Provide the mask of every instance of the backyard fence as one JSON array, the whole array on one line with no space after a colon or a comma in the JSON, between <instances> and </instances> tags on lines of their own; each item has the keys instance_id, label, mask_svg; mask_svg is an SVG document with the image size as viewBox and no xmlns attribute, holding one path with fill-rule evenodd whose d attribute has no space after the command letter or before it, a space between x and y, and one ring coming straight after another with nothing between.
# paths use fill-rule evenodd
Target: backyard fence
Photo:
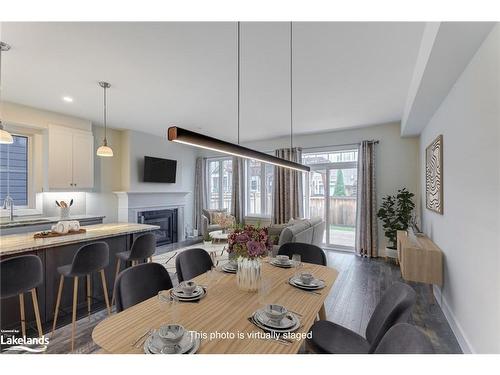
<instances>
[{"instance_id":1,"label":"backyard fence","mask_svg":"<svg viewBox=\"0 0 500 375\"><path fill-rule=\"evenodd\" d=\"M329 221L330 225L347 226L354 227L356 223L356 197L330 197ZM321 196L319 197L310 197L309 206L310 217L324 217L324 213L326 212L325 201L325 197Z\"/></svg>"}]
</instances>

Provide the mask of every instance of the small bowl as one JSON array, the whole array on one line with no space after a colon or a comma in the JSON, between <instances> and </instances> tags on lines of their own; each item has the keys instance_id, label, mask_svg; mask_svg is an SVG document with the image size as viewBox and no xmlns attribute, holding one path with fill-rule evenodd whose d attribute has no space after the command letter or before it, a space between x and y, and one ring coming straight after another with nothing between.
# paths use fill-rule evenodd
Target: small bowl
<instances>
[{"instance_id":1,"label":"small bowl","mask_svg":"<svg viewBox=\"0 0 500 375\"><path fill-rule=\"evenodd\" d=\"M277 255L276 257L277 261L281 264L286 264L290 262L290 258L286 255Z\"/></svg>"},{"instance_id":2,"label":"small bowl","mask_svg":"<svg viewBox=\"0 0 500 375\"><path fill-rule=\"evenodd\" d=\"M299 277L302 282L307 285L312 284L310 283L314 280L314 276L311 273L305 272L303 272L299 274Z\"/></svg>"},{"instance_id":3,"label":"small bowl","mask_svg":"<svg viewBox=\"0 0 500 375\"><path fill-rule=\"evenodd\" d=\"M179 286L183 292L183 293L187 295L191 295L194 291L196 289L197 285L195 282L191 281L184 281L180 283Z\"/></svg>"},{"instance_id":4,"label":"small bowl","mask_svg":"<svg viewBox=\"0 0 500 375\"><path fill-rule=\"evenodd\" d=\"M176 324L167 324L169 325L164 325L159 328L158 332L158 336L164 345L171 347L175 346L182 338L184 336L185 330L183 326Z\"/></svg>"},{"instance_id":5,"label":"small bowl","mask_svg":"<svg viewBox=\"0 0 500 375\"><path fill-rule=\"evenodd\" d=\"M282 320L288 312L288 310L283 306L275 304L270 304L265 306L264 311L267 317L272 321L278 323L282 321Z\"/></svg>"}]
</instances>

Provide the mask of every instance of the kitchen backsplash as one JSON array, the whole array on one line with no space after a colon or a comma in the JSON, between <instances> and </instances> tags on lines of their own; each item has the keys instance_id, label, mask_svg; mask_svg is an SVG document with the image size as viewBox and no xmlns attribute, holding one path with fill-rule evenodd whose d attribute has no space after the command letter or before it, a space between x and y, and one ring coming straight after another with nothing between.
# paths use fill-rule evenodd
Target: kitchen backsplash
<instances>
[{"instance_id":1,"label":"kitchen backsplash","mask_svg":"<svg viewBox=\"0 0 500 375\"><path fill-rule=\"evenodd\" d=\"M60 209L56 204L56 200L60 202L61 201L68 203L73 199L73 204L70 209L70 215L81 215L86 214L86 192L46 192L37 194L37 202L41 203L44 216L60 216Z\"/></svg>"}]
</instances>

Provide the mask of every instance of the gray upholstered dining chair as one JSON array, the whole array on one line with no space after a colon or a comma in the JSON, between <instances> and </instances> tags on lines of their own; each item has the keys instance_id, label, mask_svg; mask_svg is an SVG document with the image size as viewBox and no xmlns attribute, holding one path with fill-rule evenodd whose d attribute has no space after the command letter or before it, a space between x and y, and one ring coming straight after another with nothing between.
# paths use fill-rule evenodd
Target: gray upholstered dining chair
<instances>
[{"instance_id":1,"label":"gray upholstered dining chair","mask_svg":"<svg viewBox=\"0 0 500 375\"><path fill-rule=\"evenodd\" d=\"M191 279L210 270L213 266L213 262L208 252L203 249L197 248L192 248L194 249L189 249L182 252L177 255L175 263L178 280L180 282Z\"/></svg>"},{"instance_id":2,"label":"gray upholstered dining chair","mask_svg":"<svg viewBox=\"0 0 500 375\"><path fill-rule=\"evenodd\" d=\"M120 312L132 306L156 295L163 290L167 290L172 288L172 282L167 270L161 265L157 263L145 263L127 269L121 272L116 280L114 293L116 297L116 311Z\"/></svg>"},{"instance_id":3,"label":"gray upholstered dining chair","mask_svg":"<svg viewBox=\"0 0 500 375\"><path fill-rule=\"evenodd\" d=\"M109 263L109 245L105 242L94 242L82 246L77 251L74 256L72 263L67 265L60 266L56 269L60 275L60 280L56 303L52 332L53 336L56 327L63 286L65 277L73 278L73 295L72 318L72 327L71 350L74 351L74 341L76 325L78 285L79 277L86 277L86 288L88 313L90 317L92 293L91 286L91 274L94 272L100 272L102 285L106 305L109 316L111 313L105 276L104 269Z\"/></svg>"},{"instance_id":4,"label":"gray upholstered dining chair","mask_svg":"<svg viewBox=\"0 0 500 375\"><path fill-rule=\"evenodd\" d=\"M152 256L156 250L156 237L152 232L142 234L135 238L129 251L118 252L116 255L117 259L115 275L115 280L116 280L120 271L120 270L122 260L126 265L130 261L132 265L136 265L139 261L143 261L147 260L152 262ZM115 296L113 292L111 304L112 306L114 304Z\"/></svg>"},{"instance_id":5,"label":"gray upholstered dining chair","mask_svg":"<svg viewBox=\"0 0 500 375\"><path fill-rule=\"evenodd\" d=\"M315 245L306 243L293 242L282 244L278 251L278 255L286 255L290 257L294 254L299 254L301 257L301 262L310 263L326 266L327 265L326 256L323 250L319 247Z\"/></svg>"},{"instance_id":6,"label":"gray upholstered dining chair","mask_svg":"<svg viewBox=\"0 0 500 375\"><path fill-rule=\"evenodd\" d=\"M43 269L41 260L37 255L24 255L8 258L0 262L0 299L3 299L18 296L20 304L20 319L23 338L26 336L26 327L24 298L24 293L31 292L33 305L39 337L43 336L43 331L41 323L36 287L43 282Z\"/></svg>"},{"instance_id":7,"label":"gray upholstered dining chair","mask_svg":"<svg viewBox=\"0 0 500 375\"><path fill-rule=\"evenodd\" d=\"M359 354L366 354L374 352L381 339L391 327L398 323L407 322L410 316L416 300L416 293L409 285L398 282L394 282L384 294L375 309L368 323L365 334L366 338L344 327L332 322L324 320L317 321L311 328L312 338L307 341L309 348L316 353Z\"/></svg>"},{"instance_id":8,"label":"gray upholstered dining chair","mask_svg":"<svg viewBox=\"0 0 500 375\"><path fill-rule=\"evenodd\" d=\"M391 327L383 337L375 350L374 354L433 354L434 350L432 345L428 338L416 327L407 323L400 323Z\"/></svg>"}]
</instances>

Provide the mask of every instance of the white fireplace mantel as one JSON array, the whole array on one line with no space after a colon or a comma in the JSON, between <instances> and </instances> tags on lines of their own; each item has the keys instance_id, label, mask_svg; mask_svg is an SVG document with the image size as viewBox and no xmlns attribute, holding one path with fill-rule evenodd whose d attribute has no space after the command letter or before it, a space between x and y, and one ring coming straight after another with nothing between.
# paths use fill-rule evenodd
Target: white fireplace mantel
<instances>
[{"instance_id":1,"label":"white fireplace mantel","mask_svg":"<svg viewBox=\"0 0 500 375\"><path fill-rule=\"evenodd\" d=\"M155 210L178 208L178 241L184 239L184 232L185 225L184 216L184 208L186 204L186 196L192 192L184 191L162 192L138 191L115 191L114 193L118 198L118 220L121 222L127 222L136 223L139 212Z\"/></svg>"}]
</instances>

